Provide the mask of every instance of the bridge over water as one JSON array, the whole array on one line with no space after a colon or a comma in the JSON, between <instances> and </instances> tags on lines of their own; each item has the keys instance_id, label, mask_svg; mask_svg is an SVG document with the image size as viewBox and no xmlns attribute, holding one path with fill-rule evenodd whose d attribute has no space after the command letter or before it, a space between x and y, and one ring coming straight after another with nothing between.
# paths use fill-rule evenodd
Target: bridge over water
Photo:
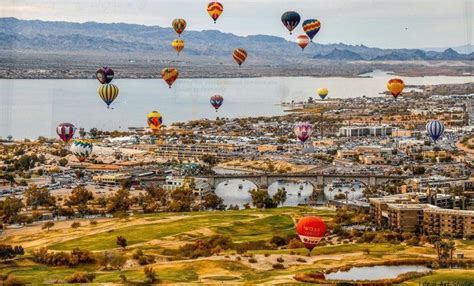
<instances>
[{"instance_id":1,"label":"bridge over water","mask_svg":"<svg viewBox=\"0 0 474 286\"><path fill-rule=\"evenodd\" d=\"M322 189L327 185L337 181L358 181L367 186L373 186L385 183L392 183L410 178L411 177L405 176L377 175L375 174L340 174L332 173L334 174L322 173L298 173L282 174L264 173L262 174L220 174L207 177L209 185L215 188L220 184L229 180L238 179L252 182L258 188L265 188L278 181L295 182L306 182L312 184L315 189Z\"/></svg>"}]
</instances>

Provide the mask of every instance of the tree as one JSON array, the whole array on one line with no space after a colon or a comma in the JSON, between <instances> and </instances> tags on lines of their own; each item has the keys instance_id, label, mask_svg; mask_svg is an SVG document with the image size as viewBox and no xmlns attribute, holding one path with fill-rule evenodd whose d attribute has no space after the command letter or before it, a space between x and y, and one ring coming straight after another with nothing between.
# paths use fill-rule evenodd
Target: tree
<instances>
[{"instance_id":1,"label":"tree","mask_svg":"<svg viewBox=\"0 0 474 286\"><path fill-rule=\"evenodd\" d=\"M17 256L25 255L24 254L24 250L22 246L14 246L4 244L0 244L0 260L3 261L9 260L14 258Z\"/></svg>"},{"instance_id":2,"label":"tree","mask_svg":"<svg viewBox=\"0 0 474 286\"><path fill-rule=\"evenodd\" d=\"M63 158L61 158L58 162L59 165L63 167L67 165L68 161L67 159Z\"/></svg>"},{"instance_id":3,"label":"tree","mask_svg":"<svg viewBox=\"0 0 474 286\"><path fill-rule=\"evenodd\" d=\"M250 193L252 200L252 204L257 208L261 208L265 207L267 208L271 208L275 207L275 204L272 199L269 195L267 189L254 189L248 192Z\"/></svg>"},{"instance_id":4,"label":"tree","mask_svg":"<svg viewBox=\"0 0 474 286\"><path fill-rule=\"evenodd\" d=\"M126 189L119 189L109 200L109 204L107 208L107 209L109 213L126 212L130 209L131 203L130 194L128 190Z\"/></svg>"},{"instance_id":5,"label":"tree","mask_svg":"<svg viewBox=\"0 0 474 286\"><path fill-rule=\"evenodd\" d=\"M39 207L46 207L55 206L56 201L54 197L52 196L47 188L39 188L35 185L32 185L26 189L24 193L24 195L26 199L26 205L32 208L32 209L36 209Z\"/></svg>"},{"instance_id":6,"label":"tree","mask_svg":"<svg viewBox=\"0 0 474 286\"><path fill-rule=\"evenodd\" d=\"M156 277L156 273L152 267L145 267L144 269L144 273L149 283L153 283L155 282L157 278Z\"/></svg>"},{"instance_id":7,"label":"tree","mask_svg":"<svg viewBox=\"0 0 474 286\"><path fill-rule=\"evenodd\" d=\"M93 193L82 186L77 186L72 190L71 195L70 195L65 203L68 207L76 206L79 212L82 216L86 215L89 211L88 206L88 202L94 198Z\"/></svg>"},{"instance_id":8,"label":"tree","mask_svg":"<svg viewBox=\"0 0 474 286\"><path fill-rule=\"evenodd\" d=\"M116 239L116 244L121 247L125 249L127 245L127 241L126 238L125 238L122 236L118 236Z\"/></svg>"},{"instance_id":9,"label":"tree","mask_svg":"<svg viewBox=\"0 0 474 286\"><path fill-rule=\"evenodd\" d=\"M47 229L47 231L49 231L51 227L52 228L54 226L54 222L52 221L48 221L44 223L42 227L42 229Z\"/></svg>"},{"instance_id":10,"label":"tree","mask_svg":"<svg viewBox=\"0 0 474 286\"><path fill-rule=\"evenodd\" d=\"M74 222L71 224L71 228L77 229L77 228L81 226L82 225L78 222Z\"/></svg>"},{"instance_id":11,"label":"tree","mask_svg":"<svg viewBox=\"0 0 474 286\"><path fill-rule=\"evenodd\" d=\"M171 192L170 196L171 200L168 207L170 211L175 212L181 212L190 211L195 199L193 190L189 189L181 188L179 188Z\"/></svg>"},{"instance_id":12,"label":"tree","mask_svg":"<svg viewBox=\"0 0 474 286\"><path fill-rule=\"evenodd\" d=\"M286 202L287 198L287 193L285 189L279 188L275 194L273 195L272 199L275 205L282 205Z\"/></svg>"},{"instance_id":13,"label":"tree","mask_svg":"<svg viewBox=\"0 0 474 286\"><path fill-rule=\"evenodd\" d=\"M97 260L100 266L105 270L121 270L123 266L124 266L126 262L126 258L122 253L115 251L105 251L103 252L98 254L97 256Z\"/></svg>"},{"instance_id":14,"label":"tree","mask_svg":"<svg viewBox=\"0 0 474 286\"><path fill-rule=\"evenodd\" d=\"M209 168L211 168L218 163L218 159L213 155L206 155L208 154L201 156L201 160L209 166Z\"/></svg>"},{"instance_id":15,"label":"tree","mask_svg":"<svg viewBox=\"0 0 474 286\"><path fill-rule=\"evenodd\" d=\"M0 200L0 208L1 212L2 220L7 223L13 223L17 222L18 216L21 210L24 206L21 200L17 198L13 197L7 197L2 203Z\"/></svg>"},{"instance_id":16,"label":"tree","mask_svg":"<svg viewBox=\"0 0 474 286\"><path fill-rule=\"evenodd\" d=\"M204 194L203 201L204 199L203 206L206 209L213 209L213 210L217 209L222 210L220 209L225 209L225 205L223 203L223 199L218 196L214 193L209 193L205 195Z\"/></svg>"}]
</instances>

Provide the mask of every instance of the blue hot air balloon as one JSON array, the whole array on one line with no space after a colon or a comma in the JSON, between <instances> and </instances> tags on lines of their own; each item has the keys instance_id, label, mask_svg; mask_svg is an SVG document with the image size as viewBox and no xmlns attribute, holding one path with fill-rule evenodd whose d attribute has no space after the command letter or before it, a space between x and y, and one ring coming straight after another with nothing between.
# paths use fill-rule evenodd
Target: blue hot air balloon
<instances>
[{"instance_id":1,"label":"blue hot air balloon","mask_svg":"<svg viewBox=\"0 0 474 286\"><path fill-rule=\"evenodd\" d=\"M433 120L433 121L428 122L426 126L426 130L429 137L431 137L432 140L436 142L443 134L444 132L444 126L442 122L437 120Z\"/></svg>"}]
</instances>

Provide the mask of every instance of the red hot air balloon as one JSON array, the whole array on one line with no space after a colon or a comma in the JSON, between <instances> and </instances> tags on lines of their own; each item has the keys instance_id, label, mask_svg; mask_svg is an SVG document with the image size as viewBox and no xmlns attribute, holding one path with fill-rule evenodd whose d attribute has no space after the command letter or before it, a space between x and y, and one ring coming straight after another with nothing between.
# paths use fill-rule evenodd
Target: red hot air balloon
<instances>
[{"instance_id":1,"label":"red hot air balloon","mask_svg":"<svg viewBox=\"0 0 474 286\"><path fill-rule=\"evenodd\" d=\"M324 236L326 232L326 226L324 222L321 218L314 216L307 216L309 217L304 217L299 220L296 227L297 233L301 240L305 246L311 254L312 249L317 245Z\"/></svg>"},{"instance_id":2,"label":"red hot air balloon","mask_svg":"<svg viewBox=\"0 0 474 286\"><path fill-rule=\"evenodd\" d=\"M309 44L310 40L308 36L304 35L299 35L297 38L297 43L302 49L303 51L308 44Z\"/></svg>"},{"instance_id":3,"label":"red hot air balloon","mask_svg":"<svg viewBox=\"0 0 474 286\"><path fill-rule=\"evenodd\" d=\"M236 62L237 62L240 68L243 63L244 63L247 57L247 53L245 49L241 48L236 48L233 53L233 57Z\"/></svg>"},{"instance_id":4,"label":"red hot air balloon","mask_svg":"<svg viewBox=\"0 0 474 286\"><path fill-rule=\"evenodd\" d=\"M65 143L68 143L73 137L76 130L76 128L73 124L67 123L62 123L57 126L56 131L61 140Z\"/></svg>"}]
</instances>

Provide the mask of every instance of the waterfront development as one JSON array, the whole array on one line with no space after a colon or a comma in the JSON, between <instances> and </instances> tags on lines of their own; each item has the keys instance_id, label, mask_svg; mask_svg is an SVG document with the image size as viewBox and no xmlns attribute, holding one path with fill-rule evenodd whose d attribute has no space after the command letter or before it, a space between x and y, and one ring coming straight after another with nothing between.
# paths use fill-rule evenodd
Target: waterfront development
<instances>
[{"instance_id":1,"label":"waterfront development","mask_svg":"<svg viewBox=\"0 0 474 286\"><path fill-rule=\"evenodd\" d=\"M357 5L344 0L322 1L213 1L199 8L194 0L164 1L114 1L113 7L107 2L46 0L39 6L35 1L17 0L0 4L2 11L0 41L0 285L156 285L431 285L472 285L474 274L474 92L472 43L462 43L470 32L469 5L437 3L406 2L357 0ZM102 19L115 23L95 23L99 7ZM438 11L444 11L440 25Z\"/></svg>"}]
</instances>

